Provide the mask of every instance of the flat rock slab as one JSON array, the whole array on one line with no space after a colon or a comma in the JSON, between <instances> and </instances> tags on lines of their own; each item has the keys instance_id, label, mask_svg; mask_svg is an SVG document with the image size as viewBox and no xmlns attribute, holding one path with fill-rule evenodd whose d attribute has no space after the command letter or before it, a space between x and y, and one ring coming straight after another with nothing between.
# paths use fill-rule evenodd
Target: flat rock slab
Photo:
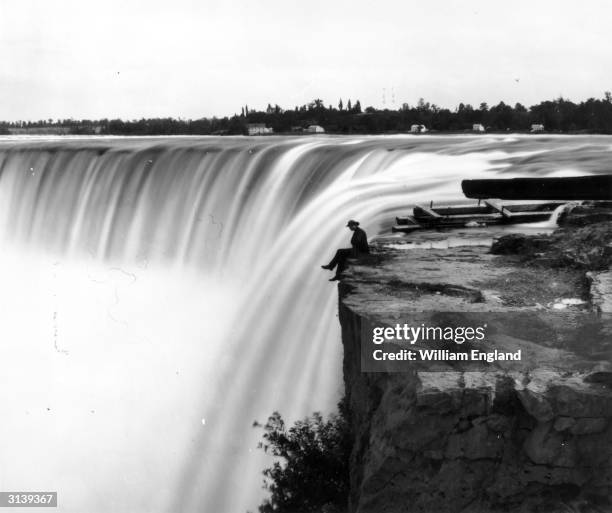
<instances>
[{"instance_id":1,"label":"flat rock slab","mask_svg":"<svg viewBox=\"0 0 612 513\"><path fill-rule=\"evenodd\" d=\"M558 300L565 298L575 298L585 293L582 274L574 270L546 270L521 266L513 259L490 254L487 246L465 246L446 249L388 249L383 246L379 248L373 260L353 264L343 282L355 291L346 303L359 310L384 312L429 311L452 311L499 312L552 309ZM364 301L361 309L359 302Z\"/></svg>"},{"instance_id":2,"label":"flat rock slab","mask_svg":"<svg viewBox=\"0 0 612 513\"><path fill-rule=\"evenodd\" d=\"M608 366L612 355L612 315L602 315L583 299L589 290L582 271L575 269L552 269L523 265L515 256L491 255L487 246L462 246L446 249L388 248L384 244L375 248L371 258L353 263L341 285L343 303L355 313L377 325L392 326L398 323L432 326L456 325L475 326L489 323L487 338L478 348L487 351L523 351L522 364L512 364L511 369L525 371L541 368L587 373L598 365ZM611 277L598 275L595 279L599 283L602 297L610 298ZM609 301L602 299L600 309L610 308Z\"/></svg>"}]
</instances>

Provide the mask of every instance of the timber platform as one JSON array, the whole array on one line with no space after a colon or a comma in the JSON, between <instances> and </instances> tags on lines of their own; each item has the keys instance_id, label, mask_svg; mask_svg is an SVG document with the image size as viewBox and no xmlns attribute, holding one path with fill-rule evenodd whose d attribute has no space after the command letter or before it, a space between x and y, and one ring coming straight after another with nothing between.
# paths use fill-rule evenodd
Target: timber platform
<instances>
[{"instance_id":1,"label":"timber platform","mask_svg":"<svg viewBox=\"0 0 612 513\"><path fill-rule=\"evenodd\" d=\"M391 230L395 232L410 232L421 229L456 228L467 226L478 226L540 222L549 220L556 209L568 203L563 201L519 203L504 203L493 200L482 200L477 203L462 205L446 205L434 206L433 201L428 205L415 205L411 216L396 217L396 223Z\"/></svg>"},{"instance_id":2,"label":"timber platform","mask_svg":"<svg viewBox=\"0 0 612 513\"><path fill-rule=\"evenodd\" d=\"M394 232L410 232L420 229L456 228L466 226L485 226L495 224L512 224L548 221L557 209L571 202L576 204L588 201L604 204L612 201L612 174L598 174L585 176L463 180L462 189L465 197L478 199L477 203L462 205L432 205L415 205L411 216L396 217L396 223L393 227ZM519 200L509 203L502 200Z\"/></svg>"}]
</instances>

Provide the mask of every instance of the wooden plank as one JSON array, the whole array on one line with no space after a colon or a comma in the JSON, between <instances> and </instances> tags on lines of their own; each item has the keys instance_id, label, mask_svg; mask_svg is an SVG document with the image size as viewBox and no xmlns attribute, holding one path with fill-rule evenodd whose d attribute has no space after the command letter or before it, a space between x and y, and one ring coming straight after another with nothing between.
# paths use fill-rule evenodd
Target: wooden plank
<instances>
[{"instance_id":1,"label":"wooden plank","mask_svg":"<svg viewBox=\"0 0 612 513\"><path fill-rule=\"evenodd\" d=\"M413 208L415 216L418 216L417 209L421 210L424 213L428 216L434 219L441 219L443 216L440 215L433 210L431 208L420 205L415 205L414 210Z\"/></svg>"},{"instance_id":2,"label":"wooden plank","mask_svg":"<svg viewBox=\"0 0 612 513\"><path fill-rule=\"evenodd\" d=\"M502 215L504 218L509 219L511 218L513 214L506 208L502 205L490 200L483 200L484 205L485 204L495 211Z\"/></svg>"},{"instance_id":3,"label":"wooden plank","mask_svg":"<svg viewBox=\"0 0 612 513\"><path fill-rule=\"evenodd\" d=\"M418 224L414 224L410 225L396 225L392 226L392 232L398 232L409 233L413 231L426 228L425 226Z\"/></svg>"},{"instance_id":4,"label":"wooden plank","mask_svg":"<svg viewBox=\"0 0 612 513\"><path fill-rule=\"evenodd\" d=\"M457 220L463 221L476 220L480 220L499 219L503 217L500 213L494 212L493 213L481 214L469 214L451 215L441 218L443 223L448 221Z\"/></svg>"},{"instance_id":5,"label":"wooden plank","mask_svg":"<svg viewBox=\"0 0 612 513\"><path fill-rule=\"evenodd\" d=\"M563 205L568 203L565 201L560 201L558 202L534 203L508 204L504 206L504 208L511 212L522 212L545 211L554 211L558 206Z\"/></svg>"},{"instance_id":6,"label":"wooden plank","mask_svg":"<svg viewBox=\"0 0 612 513\"><path fill-rule=\"evenodd\" d=\"M401 225L412 225L419 224L417 220L415 220L415 218L411 216L405 216L401 217L396 217L396 224Z\"/></svg>"},{"instance_id":7,"label":"wooden plank","mask_svg":"<svg viewBox=\"0 0 612 513\"><path fill-rule=\"evenodd\" d=\"M595 174L585 176L567 177L514 178L510 179L475 179L462 181L462 189L466 197L480 199L492 198L510 200L599 200L608 201L612 200L612 174Z\"/></svg>"},{"instance_id":8,"label":"wooden plank","mask_svg":"<svg viewBox=\"0 0 612 513\"><path fill-rule=\"evenodd\" d=\"M432 208L433 211L442 216L450 215L465 214L483 214L490 213L490 209L484 205L473 204L471 205L456 205L436 206Z\"/></svg>"},{"instance_id":9,"label":"wooden plank","mask_svg":"<svg viewBox=\"0 0 612 513\"><path fill-rule=\"evenodd\" d=\"M550 211L537 212L536 210L531 212L520 212L512 214L511 222L516 223L523 223L531 221L542 221L550 219L552 212Z\"/></svg>"}]
</instances>

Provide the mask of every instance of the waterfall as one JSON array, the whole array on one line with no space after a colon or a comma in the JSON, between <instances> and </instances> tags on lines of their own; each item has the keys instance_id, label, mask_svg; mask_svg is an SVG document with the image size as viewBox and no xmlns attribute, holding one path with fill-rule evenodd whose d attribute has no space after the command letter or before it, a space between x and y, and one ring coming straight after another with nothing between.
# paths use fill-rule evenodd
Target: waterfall
<instances>
[{"instance_id":1,"label":"waterfall","mask_svg":"<svg viewBox=\"0 0 612 513\"><path fill-rule=\"evenodd\" d=\"M367 137L361 138L85 138L0 141L0 276L4 290L0 295L0 315L6 334L0 356L13 364L0 375L0 406L11 415L0 426L0 489L58 489L61 511L198 511L241 512L254 509L263 495L261 469L271 462L256 446L261 433L251 427L254 420L264 421L275 409L290 421L316 411L331 411L341 394L341 348L337 318L337 291L319 265L326 262L337 247L346 246L350 235L344 227L348 218L358 219L370 237L387 232L395 215L405 213L414 202L429 199L454 201L460 199L460 179L479 177L506 155L503 140L462 138ZM18 442L21 436L28 437L28 446Z\"/></svg>"}]
</instances>

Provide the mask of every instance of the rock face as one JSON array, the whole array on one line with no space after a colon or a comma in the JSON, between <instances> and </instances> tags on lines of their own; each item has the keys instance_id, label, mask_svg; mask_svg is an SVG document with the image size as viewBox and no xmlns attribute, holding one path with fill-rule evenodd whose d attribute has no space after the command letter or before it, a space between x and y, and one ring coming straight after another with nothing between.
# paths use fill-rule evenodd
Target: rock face
<instances>
[{"instance_id":1,"label":"rock face","mask_svg":"<svg viewBox=\"0 0 612 513\"><path fill-rule=\"evenodd\" d=\"M590 292L592 304L601 314L612 314L612 271L606 271L604 272L588 272L587 277L590 281Z\"/></svg>"},{"instance_id":2,"label":"rock face","mask_svg":"<svg viewBox=\"0 0 612 513\"><path fill-rule=\"evenodd\" d=\"M585 294L583 275L574 270L560 275L558 269L547 273L515 265L504 257L488 254L488 248L468 247L443 250L392 250L379 247L375 265L354 266L339 286L339 311L344 349L344 377L354 439L351 461L350 511L361 513L429 512L448 513L560 511L602 512L612 510L612 395L609 360L611 340L608 322L589 304L559 314L553 306L557 298ZM516 315L513 322L501 322L489 343L524 348L529 356L523 363L503 368L494 365L471 373L453 369L434 372L422 367L408 367L402 372L362 372L362 345L372 343L365 339L364 325L389 326L396 322L432 323L442 310L471 322L473 315ZM590 349L581 351L585 325L590 328ZM526 292L525 283L533 289L531 298ZM528 300L514 301L519 296Z\"/></svg>"}]
</instances>

